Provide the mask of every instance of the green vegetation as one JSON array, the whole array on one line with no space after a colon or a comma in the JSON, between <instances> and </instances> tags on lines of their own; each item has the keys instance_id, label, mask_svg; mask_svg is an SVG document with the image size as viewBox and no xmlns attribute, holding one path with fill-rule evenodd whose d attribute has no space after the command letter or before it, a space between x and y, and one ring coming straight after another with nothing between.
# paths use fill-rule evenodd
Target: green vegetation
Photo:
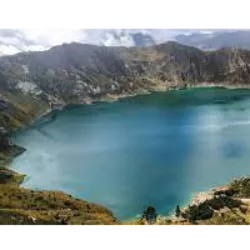
<instances>
[{"instance_id":1,"label":"green vegetation","mask_svg":"<svg viewBox=\"0 0 250 250\"><path fill-rule=\"evenodd\" d=\"M217 195L232 196L235 194L235 190L231 189L227 189L225 190L219 190L214 192L214 195L218 196Z\"/></svg>"},{"instance_id":2,"label":"green vegetation","mask_svg":"<svg viewBox=\"0 0 250 250\"><path fill-rule=\"evenodd\" d=\"M191 222L194 222L198 220L204 220L209 219L213 216L214 212L213 209L211 209L207 203L202 203L202 204L190 206L187 211L183 214L183 217L187 219Z\"/></svg>"},{"instance_id":3,"label":"green vegetation","mask_svg":"<svg viewBox=\"0 0 250 250\"><path fill-rule=\"evenodd\" d=\"M22 188L19 186L22 182L25 176L3 167L0 167L0 224L117 224L116 219L110 211L102 206L85 201L74 198L73 197L62 192L54 191L38 191Z\"/></svg>"},{"instance_id":4,"label":"green vegetation","mask_svg":"<svg viewBox=\"0 0 250 250\"><path fill-rule=\"evenodd\" d=\"M151 205L147 207L143 213L142 218L143 219L144 219L148 222L146 223L153 224L156 222L157 216L157 212L155 207Z\"/></svg>"},{"instance_id":5,"label":"green vegetation","mask_svg":"<svg viewBox=\"0 0 250 250\"><path fill-rule=\"evenodd\" d=\"M228 211L225 213L219 214L215 214L212 218L208 220L200 221L200 223L198 224L205 225L249 225L249 222L246 221L245 217L238 214L232 211Z\"/></svg>"},{"instance_id":6,"label":"green vegetation","mask_svg":"<svg viewBox=\"0 0 250 250\"><path fill-rule=\"evenodd\" d=\"M206 220L212 218L215 212L215 210L219 210L223 208L233 209L236 208L240 208L241 204L243 203L239 200L234 199L230 197L224 196L214 196L213 198L205 201L197 205L193 205L188 207L188 208L183 215L183 217L187 219L191 222L194 222L198 220Z\"/></svg>"},{"instance_id":7,"label":"green vegetation","mask_svg":"<svg viewBox=\"0 0 250 250\"><path fill-rule=\"evenodd\" d=\"M0 166L2 166L6 165L9 160L10 156L9 158L9 152L0 152Z\"/></svg>"},{"instance_id":8,"label":"green vegetation","mask_svg":"<svg viewBox=\"0 0 250 250\"><path fill-rule=\"evenodd\" d=\"M244 178L237 180L233 181L231 185L232 190L235 192L235 196L239 198L250 198L250 177L246 177L248 178Z\"/></svg>"},{"instance_id":9,"label":"green vegetation","mask_svg":"<svg viewBox=\"0 0 250 250\"><path fill-rule=\"evenodd\" d=\"M17 173L4 167L0 167L0 224L93 224L117 224L118 222L111 212L107 209L101 206L81 200L75 198L62 192L54 191L38 191L22 188L19 186L22 182L25 176ZM140 219L123 222L123 224L142 225L148 224L169 225L203 224L206 225L243 225L250 224L250 213L249 208L250 202L246 204L241 201L241 198L248 198L250 193L250 178L244 178L233 182L226 191L220 189L214 192L214 197L199 204L190 206L182 211L178 204L175 210L176 219L159 216L154 206L148 206Z\"/></svg>"},{"instance_id":10,"label":"green vegetation","mask_svg":"<svg viewBox=\"0 0 250 250\"><path fill-rule=\"evenodd\" d=\"M36 100L31 96L27 94L23 94L19 91L15 91L9 92L1 91L0 99L1 101L1 94L3 98L4 96L5 107L3 108L0 107L0 114L1 126L6 127L10 131L16 130L23 127L28 124L29 124L37 117L42 114L48 109L48 105L45 101L41 100Z\"/></svg>"},{"instance_id":11,"label":"green vegetation","mask_svg":"<svg viewBox=\"0 0 250 250\"><path fill-rule=\"evenodd\" d=\"M10 162L12 158L17 156L25 151L25 149L17 145L10 145L12 146L5 149L0 150L0 167L6 166Z\"/></svg>"},{"instance_id":12,"label":"green vegetation","mask_svg":"<svg viewBox=\"0 0 250 250\"><path fill-rule=\"evenodd\" d=\"M4 164L9 163L12 157L23 152L25 150L18 146L12 145L1 151L0 156L2 166L0 166L0 224L118 224L117 220L109 210L101 206L74 198L70 195L55 191L38 191L26 189L19 186L23 181L26 176L17 173L5 167ZM158 215L155 207L151 205L146 208L140 219L125 222L122 224L143 225L148 224L171 225L200 224L214 225L216 224L229 225L237 224L241 225L250 224L250 213L249 209L250 201L247 205L240 200L250 198L250 177L233 181L227 188L219 188L213 192L213 197L206 200L199 204L190 206L182 211L179 205L176 205L175 214L176 219L166 218Z\"/></svg>"},{"instance_id":13,"label":"green vegetation","mask_svg":"<svg viewBox=\"0 0 250 250\"><path fill-rule=\"evenodd\" d=\"M180 207L181 206L177 205L175 211L175 216L178 217L182 214L181 213Z\"/></svg>"},{"instance_id":14,"label":"green vegetation","mask_svg":"<svg viewBox=\"0 0 250 250\"><path fill-rule=\"evenodd\" d=\"M0 184L15 184L20 185L23 181L25 177L25 175L22 175L15 172L9 169L3 168L5 167L0 167Z\"/></svg>"},{"instance_id":15,"label":"green vegetation","mask_svg":"<svg viewBox=\"0 0 250 250\"><path fill-rule=\"evenodd\" d=\"M101 206L77 199L74 198L70 195L55 191L37 191L21 188L15 184L0 184L0 224L67 224L115 224L117 223L115 218L109 210ZM14 216L15 220L11 221ZM23 218L23 221L18 219Z\"/></svg>"},{"instance_id":16,"label":"green vegetation","mask_svg":"<svg viewBox=\"0 0 250 250\"><path fill-rule=\"evenodd\" d=\"M25 151L22 147L15 145L6 145L5 138L2 137L0 141L0 224L117 224L116 219L109 210L101 206L74 198L61 192L45 191L36 191L22 188L18 185L22 183L25 176L17 173L7 168L6 167L14 157ZM20 128L32 122L33 119L45 112L48 107L46 103L40 100L34 100L31 96L22 94L17 92L12 93L0 92L5 101L1 101L0 113L1 127L2 125L12 131Z\"/></svg>"},{"instance_id":17,"label":"green vegetation","mask_svg":"<svg viewBox=\"0 0 250 250\"><path fill-rule=\"evenodd\" d=\"M239 208L242 204L243 203L239 200L234 199L226 196L220 196L218 197L214 197L213 199L205 201L204 203L215 210L220 210L221 208L228 207L230 209L235 208Z\"/></svg>"},{"instance_id":18,"label":"green vegetation","mask_svg":"<svg viewBox=\"0 0 250 250\"><path fill-rule=\"evenodd\" d=\"M163 44L145 48L141 47L123 48L116 47L110 48L74 43L55 47L47 51L41 52L24 53L9 57L1 57L0 62L0 117L1 125L10 132L21 128L30 123L49 108L51 103L62 104L83 103L110 95L119 96L169 88L184 88L201 84L217 84L227 86L247 86L250 80L249 68L250 58L250 52L239 50L224 49L217 51L205 52L191 47L178 44L174 42L170 42ZM14 156L19 155L24 149L14 145L0 150L0 224L115 224L116 220L110 211L100 206L76 199L60 192L36 191L25 189L18 187L24 177L8 169L4 168ZM245 178L232 183L230 191L218 191L213 199L204 202L198 205L190 206L184 214L190 222L204 221L208 223L240 223L236 213L240 213L240 221L243 216L246 222L250 220L248 209L242 206L240 198L250 198L250 178ZM149 206L143 213L143 219L138 222L144 224L143 220L149 223L155 223L158 218L156 210L153 206ZM221 216L217 215L225 206L230 211ZM173 222L169 220L164 220L160 223L190 223L188 222ZM178 205L175 216L180 217L181 211ZM233 57L235 61L240 61L239 65L231 62ZM28 73L24 73L23 65L27 67ZM27 88L27 84L31 86ZM237 210L234 214L233 210Z\"/></svg>"}]
</instances>

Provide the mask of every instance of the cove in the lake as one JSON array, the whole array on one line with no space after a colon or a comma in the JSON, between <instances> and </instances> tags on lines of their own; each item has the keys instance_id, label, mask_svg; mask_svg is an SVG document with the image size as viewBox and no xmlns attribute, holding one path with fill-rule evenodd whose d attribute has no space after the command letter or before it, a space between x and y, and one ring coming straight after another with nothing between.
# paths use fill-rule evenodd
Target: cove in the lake
<instances>
[{"instance_id":1,"label":"cove in the lake","mask_svg":"<svg viewBox=\"0 0 250 250\"><path fill-rule=\"evenodd\" d=\"M235 178L250 174L250 90L233 90L212 88L210 89L196 89L166 92L128 98L111 103L99 103L91 105L71 106L61 112L55 111L46 116L39 119L30 127L13 135L13 141L27 149L25 153L15 159L12 165L16 171L29 175L23 185L30 188L57 190L65 191L81 198L101 204L111 209L119 219L127 219L140 214L147 205L153 204L161 214L166 214L172 211L177 204L183 205L188 202L193 194L227 182Z\"/></svg>"}]
</instances>

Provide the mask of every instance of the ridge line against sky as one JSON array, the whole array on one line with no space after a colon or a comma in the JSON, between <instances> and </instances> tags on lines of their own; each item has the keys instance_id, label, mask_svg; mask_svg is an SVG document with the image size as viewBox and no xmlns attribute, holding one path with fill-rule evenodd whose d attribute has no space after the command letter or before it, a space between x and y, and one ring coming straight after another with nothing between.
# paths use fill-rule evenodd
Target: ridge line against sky
<instances>
[{"instance_id":1,"label":"ridge line against sky","mask_svg":"<svg viewBox=\"0 0 250 250\"><path fill-rule=\"evenodd\" d=\"M135 46L132 34L140 33L144 35L148 35L154 39L155 43L161 43L170 40L174 40L175 36L180 34L205 33L211 33L221 31L250 30L250 24L109 24L111 25L103 24L20 24L16 25L10 24L0 24L0 55L11 55L25 51L40 51L45 50L60 44L74 42L86 43L98 45L113 46Z\"/></svg>"}]
</instances>

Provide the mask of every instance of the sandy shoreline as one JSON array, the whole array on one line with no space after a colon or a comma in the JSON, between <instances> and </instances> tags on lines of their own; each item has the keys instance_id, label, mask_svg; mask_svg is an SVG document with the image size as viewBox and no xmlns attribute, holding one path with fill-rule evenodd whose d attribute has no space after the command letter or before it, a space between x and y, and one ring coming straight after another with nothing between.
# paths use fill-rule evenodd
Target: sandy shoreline
<instances>
[{"instance_id":1,"label":"sandy shoreline","mask_svg":"<svg viewBox=\"0 0 250 250\"><path fill-rule=\"evenodd\" d=\"M216 192L221 191L225 191L230 189L230 184L226 184L218 186L209 189L206 191L202 192L198 192L194 194L192 199L191 201L188 205L192 206L193 205L199 205L201 203L205 202L205 201L213 198Z\"/></svg>"}]
</instances>

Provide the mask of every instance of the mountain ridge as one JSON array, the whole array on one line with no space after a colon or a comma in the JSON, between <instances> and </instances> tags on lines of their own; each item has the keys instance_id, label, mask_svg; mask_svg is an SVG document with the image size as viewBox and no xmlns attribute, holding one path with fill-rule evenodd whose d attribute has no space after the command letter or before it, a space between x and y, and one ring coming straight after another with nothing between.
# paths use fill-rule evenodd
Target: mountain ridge
<instances>
[{"instance_id":1,"label":"mountain ridge","mask_svg":"<svg viewBox=\"0 0 250 250\"><path fill-rule=\"evenodd\" d=\"M55 105L80 104L89 103L93 101L150 92L158 90L165 90L173 88L182 88L202 85L239 86L249 87L250 79L250 51L233 48L225 48L214 51L203 51L194 47L184 45L170 41L162 44L146 47L110 47L76 43L66 44L55 46L46 51L32 52L24 52L10 56L0 57L0 102L2 106L0 110L1 126L11 128L20 127L23 119L26 123Z\"/></svg>"},{"instance_id":2,"label":"mountain ridge","mask_svg":"<svg viewBox=\"0 0 250 250\"><path fill-rule=\"evenodd\" d=\"M206 50L214 50L226 47L232 47L246 49L250 49L250 31L248 30L237 30L235 31L220 32L206 33L194 33L187 35L177 35L175 38L176 41L185 45L195 46L195 47Z\"/></svg>"}]
</instances>

